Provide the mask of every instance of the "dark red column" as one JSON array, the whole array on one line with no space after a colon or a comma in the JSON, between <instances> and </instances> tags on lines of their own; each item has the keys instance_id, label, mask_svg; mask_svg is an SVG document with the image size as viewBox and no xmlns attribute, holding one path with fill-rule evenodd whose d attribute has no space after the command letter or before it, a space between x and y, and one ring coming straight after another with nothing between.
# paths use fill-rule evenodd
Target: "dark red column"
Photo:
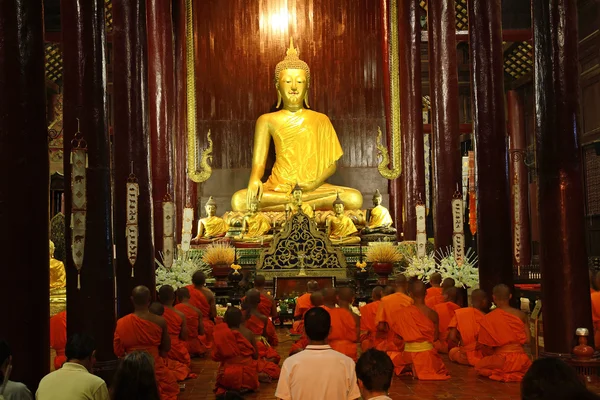
<instances>
[{"instance_id":1,"label":"dark red column","mask_svg":"<svg viewBox=\"0 0 600 400\"><path fill-rule=\"evenodd\" d=\"M106 46L104 0L61 0L61 17L63 38L64 88L64 150L66 250L68 335L83 331L93 336L96 343L97 368L103 373L108 373L116 364L113 352L113 334L116 316L115 305L111 196L110 151L106 106ZM87 185L87 202L85 254L81 272L81 289L77 288L78 281L77 272L73 262L70 227L72 202L70 154L72 140L78 129L77 117L82 137L87 143L88 152Z\"/></svg>"},{"instance_id":2,"label":"dark red column","mask_svg":"<svg viewBox=\"0 0 600 400\"><path fill-rule=\"evenodd\" d=\"M31 0L26 2L6 1L0 2L0 224L0 240L4 248L0 270L1 282L0 298L4 304L0 325L0 336L9 342L12 349L14 370L10 380L25 382L34 393L39 381L49 370L49 253L48 249L49 229L49 161L45 93L43 13L42 0Z\"/></svg>"},{"instance_id":3,"label":"dark red column","mask_svg":"<svg viewBox=\"0 0 600 400\"><path fill-rule=\"evenodd\" d=\"M510 214L508 185L507 138L505 128L503 52L502 45L502 19L501 0L469 0L469 29L471 65L474 139L475 159L476 164L478 247L480 287L490 294L495 285L502 283L510 285L512 281Z\"/></svg>"},{"instance_id":4,"label":"dark red column","mask_svg":"<svg viewBox=\"0 0 600 400\"><path fill-rule=\"evenodd\" d=\"M584 208L578 123L579 93L577 1L573 0L533 1L535 57L534 79L537 153L540 250L540 262L542 274L542 293L544 308L544 340L546 353L570 353L574 345L575 329L582 326L593 332L584 230Z\"/></svg>"},{"instance_id":5,"label":"dark red column","mask_svg":"<svg viewBox=\"0 0 600 400\"><path fill-rule=\"evenodd\" d=\"M178 244L180 242L182 230L183 210L186 206L186 185L187 187L186 160L187 153L186 146L187 142L186 138L187 132L187 112L186 45L186 11L185 0L177 0L173 2L173 13L175 45L175 89L176 93L175 116L175 132L173 136L174 140L175 160L175 192L176 214L176 230L175 235Z\"/></svg>"},{"instance_id":6,"label":"dark red column","mask_svg":"<svg viewBox=\"0 0 600 400\"><path fill-rule=\"evenodd\" d=\"M173 166L174 91L174 59L173 28L171 6L171 0L148 0L146 4L146 18L148 73L148 110L151 142L152 194L153 202L155 257L160 260L160 256L163 246L163 201L167 193L174 197Z\"/></svg>"},{"instance_id":7,"label":"dark red column","mask_svg":"<svg viewBox=\"0 0 600 400\"><path fill-rule=\"evenodd\" d=\"M398 1L398 25L400 45L400 76L402 151L402 180L398 179L395 183L404 187L403 203L404 207L404 224L403 228L404 240L416 240L416 217L415 206L420 197L424 202L425 198L424 150L422 114L421 67L421 57L420 46L421 42L420 9L419 1L415 0Z\"/></svg>"},{"instance_id":8,"label":"dark red column","mask_svg":"<svg viewBox=\"0 0 600 400\"><path fill-rule=\"evenodd\" d=\"M531 264L531 241L530 234L528 169L525 163L526 147L525 124L522 99L517 91L511 90L507 92L509 147L510 160L509 165L509 179L511 208L513 267L526 266Z\"/></svg>"},{"instance_id":9,"label":"dark red column","mask_svg":"<svg viewBox=\"0 0 600 400\"><path fill-rule=\"evenodd\" d=\"M150 142L146 114L147 107L145 13L140 3L126 0L113 0L113 63L115 72L113 81L115 162L114 185L115 200L114 205L115 237L117 256L117 283L118 315L122 316L132 311L130 296L133 286L144 285L154 290L155 283L154 253L152 225L152 208L150 162ZM128 218L127 199L127 183L132 172L139 186L138 207L138 238L137 255L134 267L134 277L132 277L132 266L128 257L128 247L126 232Z\"/></svg>"},{"instance_id":10,"label":"dark red column","mask_svg":"<svg viewBox=\"0 0 600 400\"><path fill-rule=\"evenodd\" d=\"M457 68L455 0L429 0L428 6L429 56L430 88L432 124L433 182L432 204L434 224L434 236L436 249L451 246L453 227L451 205L451 201L457 185L461 182L461 160L459 136L458 79Z\"/></svg>"}]
</instances>

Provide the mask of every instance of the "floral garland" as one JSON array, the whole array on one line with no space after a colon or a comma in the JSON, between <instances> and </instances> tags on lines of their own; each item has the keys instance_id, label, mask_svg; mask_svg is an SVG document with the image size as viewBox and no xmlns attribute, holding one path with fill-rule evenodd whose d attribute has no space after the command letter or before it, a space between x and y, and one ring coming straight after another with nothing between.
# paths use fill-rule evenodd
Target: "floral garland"
<instances>
[{"instance_id":1,"label":"floral garland","mask_svg":"<svg viewBox=\"0 0 600 400\"><path fill-rule=\"evenodd\" d=\"M456 287L469 288L477 288L479 285L479 272L476 266L478 262L478 258L474 251L470 248L468 249L462 262L455 259L453 250L451 246L450 246L445 249L438 250L436 257L437 259L439 272L445 277L449 277L455 279Z\"/></svg>"},{"instance_id":2,"label":"floral garland","mask_svg":"<svg viewBox=\"0 0 600 400\"><path fill-rule=\"evenodd\" d=\"M187 285L191 284L192 276L196 271L200 270L204 272L207 277L211 274L212 270L207 264L202 261L202 256L197 252L184 252L180 251L171 268L166 268L162 262L155 260L159 267L155 271L156 286L169 285L176 289Z\"/></svg>"},{"instance_id":3,"label":"floral garland","mask_svg":"<svg viewBox=\"0 0 600 400\"><path fill-rule=\"evenodd\" d=\"M425 283L428 283L432 274L438 271L435 258L433 253L429 253L423 257L419 257L415 254L407 257L408 261L408 265L405 271L405 274L410 277L416 277Z\"/></svg>"}]
</instances>

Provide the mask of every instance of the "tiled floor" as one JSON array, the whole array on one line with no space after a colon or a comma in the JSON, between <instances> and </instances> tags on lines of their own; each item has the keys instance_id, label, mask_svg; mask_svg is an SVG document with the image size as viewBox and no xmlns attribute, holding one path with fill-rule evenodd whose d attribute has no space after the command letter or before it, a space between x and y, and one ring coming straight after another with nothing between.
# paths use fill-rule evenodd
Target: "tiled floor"
<instances>
[{"instance_id":1,"label":"tiled floor","mask_svg":"<svg viewBox=\"0 0 600 400\"><path fill-rule=\"evenodd\" d=\"M473 368L457 365L450 362L445 358L446 364L450 371L452 377L449 381L439 382L424 382L407 378L394 378L389 396L393 399L437 399L520 399L520 385L513 383L500 383L477 377ZM198 374L198 379L185 381L186 387L180 396L181 400L202 399L214 399L215 397L212 391L215 383L217 364L209 359L194 359L192 363L192 371ZM266 385L261 384L259 392L247 395L246 399L275 399L274 394L276 386L276 382ZM279 333L280 343L277 349L283 360L287 355L292 342L286 329L281 329Z\"/></svg>"}]
</instances>

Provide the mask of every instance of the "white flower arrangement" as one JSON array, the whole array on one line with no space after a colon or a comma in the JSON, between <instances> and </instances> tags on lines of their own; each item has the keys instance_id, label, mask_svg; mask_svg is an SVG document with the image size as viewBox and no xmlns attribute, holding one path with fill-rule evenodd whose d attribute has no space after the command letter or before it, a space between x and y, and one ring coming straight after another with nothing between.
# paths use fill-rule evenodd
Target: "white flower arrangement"
<instances>
[{"instance_id":1,"label":"white flower arrangement","mask_svg":"<svg viewBox=\"0 0 600 400\"><path fill-rule=\"evenodd\" d=\"M207 264L202 261L202 255L198 252L186 252L180 251L171 268L166 268L163 263L156 259L155 262L160 266L156 269L155 274L156 286L169 285L176 289L188 285L192 283L192 275L199 270L203 271L207 277L210 276L212 270Z\"/></svg>"},{"instance_id":2,"label":"white flower arrangement","mask_svg":"<svg viewBox=\"0 0 600 400\"><path fill-rule=\"evenodd\" d=\"M478 258L474 251L470 248L467 251L462 262L456 259L454 256L453 248L451 246L444 249L438 250L437 257L439 272L445 277L449 277L455 279L456 287L465 288L477 288L479 285L479 273L478 268L474 267L478 264Z\"/></svg>"},{"instance_id":3,"label":"white flower arrangement","mask_svg":"<svg viewBox=\"0 0 600 400\"><path fill-rule=\"evenodd\" d=\"M436 261L433 253L428 254L423 257L419 257L415 254L407 257L408 261L408 266L405 271L404 274L410 277L416 277L425 283L428 283L432 274L438 271Z\"/></svg>"}]
</instances>

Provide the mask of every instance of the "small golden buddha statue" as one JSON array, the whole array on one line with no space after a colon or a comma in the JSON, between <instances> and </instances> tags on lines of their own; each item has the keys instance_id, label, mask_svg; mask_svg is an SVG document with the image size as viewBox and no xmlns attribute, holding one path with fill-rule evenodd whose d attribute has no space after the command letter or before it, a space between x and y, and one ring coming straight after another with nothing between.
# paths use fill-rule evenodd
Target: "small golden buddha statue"
<instances>
[{"instance_id":1,"label":"small golden buddha statue","mask_svg":"<svg viewBox=\"0 0 600 400\"><path fill-rule=\"evenodd\" d=\"M361 238L357 235L358 231L352 220L344 214L345 207L344 203L338 195L336 199L333 203L333 208L336 215L328 217L326 223L327 229L327 233L333 244L355 244L360 243Z\"/></svg>"},{"instance_id":2,"label":"small golden buddha statue","mask_svg":"<svg viewBox=\"0 0 600 400\"><path fill-rule=\"evenodd\" d=\"M393 221L389 212L388 209L381 205L382 201L382 196L378 189L373 196L373 207L370 212L370 217L367 226L363 230L363 234L372 234L376 233L387 234L396 234L396 229L392 227Z\"/></svg>"},{"instance_id":3,"label":"small golden buddha statue","mask_svg":"<svg viewBox=\"0 0 600 400\"><path fill-rule=\"evenodd\" d=\"M216 216L217 206L212 196L210 196L209 199L205 205L205 209L207 217L200 219L198 223L198 232L196 237L190 242L193 244L199 244L210 243L219 238L224 237L228 230L227 223L221 218Z\"/></svg>"},{"instance_id":4,"label":"small golden buddha statue","mask_svg":"<svg viewBox=\"0 0 600 400\"><path fill-rule=\"evenodd\" d=\"M335 186L324 182L336 172L336 163L343 154L337 135L327 115L310 110L308 103L308 91L310 84L310 71L308 65L298 57L298 52L290 39L290 47L284 60L277 64L275 71L275 84L278 94L278 108L283 101L283 108L278 111L261 115L256 122L252 170L247 189L236 192L232 198L232 207L234 211L245 211L253 198L259 199L261 210L272 211L284 211L295 183L301 188L303 193L303 202L320 210L330 210L337 192L349 209L359 209L362 205L362 194L354 189ZM262 182L271 140L275 143L276 158L271 174L266 182Z\"/></svg>"},{"instance_id":5,"label":"small golden buddha statue","mask_svg":"<svg viewBox=\"0 0 600 400\"><path fill-rule=\"evenodd\" d=\"M303 192L300 186L297 183L292 192L292 197L291 204L288 206L291 211L292 215L296 213L298 209L302 209L303 213L307 215L310 218L314 218L314 211L313 207L309 204L303 202Z\"/></svg>"},{"instance_id":6,"label":"small golden buddha statue","mask_svg":"<svg viewBox=\"0 0 600 400\"><path fill-rule=\"evenodd\" d=\"M254 242L267 241L272 239L272 235L267 234L271 229L271 224L269 218L259 211L258 210L258 202L256 199L250 203L249 213L244 217L243 221L241 234L235 238L236 240L250 242Z\"/></svg>"},{"instance_id":7,"label":"small golden buddha statue","mask_svg":"<svg viewBox=\"0 0 600 400\"><path fill-rule=\"evenodd\" d=\"M50 270L50 290L65 288L66 286L66 274L64 264L60 261L54 258L55 247L54 243L50 239L49 244L49 250L50 260L49 264Z\"/></svg>"}]
</instances>

